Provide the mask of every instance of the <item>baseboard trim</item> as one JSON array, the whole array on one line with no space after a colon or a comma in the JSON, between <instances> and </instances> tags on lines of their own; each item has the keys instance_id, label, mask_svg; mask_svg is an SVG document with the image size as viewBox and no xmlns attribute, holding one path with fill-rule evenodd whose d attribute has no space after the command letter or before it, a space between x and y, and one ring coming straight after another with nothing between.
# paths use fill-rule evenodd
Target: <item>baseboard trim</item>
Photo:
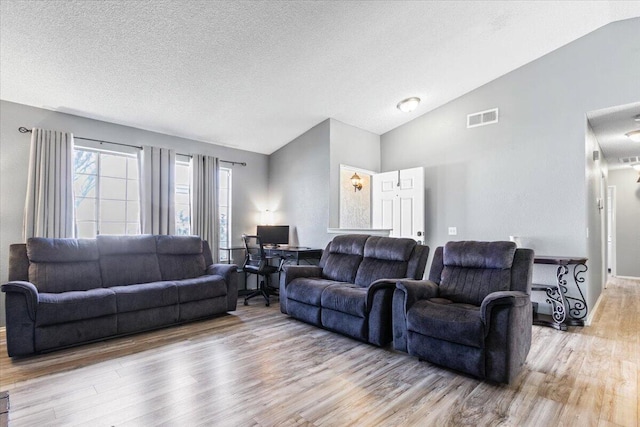
<instances>
[{"instance_id":1,"label":"baseboard trim","mask_svg":"<svg viewBox=\"0 0 640 427\"><path fill-rule=\"evenodd\" d=\"M585 322L585 326L590 326L593 318L598 309L602 299L602 295L605 291L604 289L600 294L595 304L587 317L586 321Z\"/></svg>"}]
</instances>

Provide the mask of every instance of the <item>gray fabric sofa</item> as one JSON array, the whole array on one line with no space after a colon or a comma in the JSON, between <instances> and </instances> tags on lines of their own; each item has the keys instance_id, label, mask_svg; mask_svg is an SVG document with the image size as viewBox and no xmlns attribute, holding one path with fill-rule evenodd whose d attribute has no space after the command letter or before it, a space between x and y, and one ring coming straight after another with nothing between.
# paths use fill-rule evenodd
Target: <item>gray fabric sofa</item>
<instances>
[{"instance_id":1,"label":"gray fabric sofa","mask_svg":"<svg viewBox=\"0 0 640 427\"><path fill-rule=\"evenodd\" d=\"M338 332L363 341L380 346L388 345L392 341L391 316L391 305L396 282L400 278L422 279L429 251L429 247L418 245L415 240L361 235L342 235L334 238L324 250L319 266L286 266L280 281L280 307L282 312L300 320Z\"/></svg>"},{"instance_id":2,"label":"gray fabric sofa","mask_svg":"<svg viewBox=\"0 0 640 427\"><path fill-rule=\"evenodd\" d=\"M236 265L213 264L208 244L196 236L102 236L92 239L59 239L31 238L25 243L10 246L9 281L0 288L6 293L6 319L7 349L9 356L22 356L120 335L142 331L225 313L236 309L237 291Z\"/></svg>"},{"instance_id":3,"label":"gray fabric sofa","mask_svg":"<svg viewBox=\"0 0 640 427\"><path fill-rule=\"evenodd\" d=\"M450 242L436 249L428 280L420 281L399 281L393 299L393 314L394 348L408 353L424 360L496 382L509 383L517 376L524 364L531 345L532 323L532 307L530 299L534 252L529 249L517 249L513 242L467 242Z\"/></svg>"}]
</instances>

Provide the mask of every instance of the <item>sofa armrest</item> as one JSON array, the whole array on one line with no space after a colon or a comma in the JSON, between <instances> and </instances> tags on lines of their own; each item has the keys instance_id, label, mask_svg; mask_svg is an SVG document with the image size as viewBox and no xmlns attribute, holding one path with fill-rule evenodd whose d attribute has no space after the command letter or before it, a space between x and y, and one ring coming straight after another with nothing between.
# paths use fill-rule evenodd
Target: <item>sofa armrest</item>
<instances>
[{"instance_id":1,"label":"sofa armrest","mask_svg":"<svg viewBox=\"0 0 640 427\"><path fill-rule=\"evenodd\" d=\"M26 303L26 311L32 321L35 321L35 315L38 302L38 290L32 283L24 281L13 281L2 285L1 288L2 292L9 293L19 293L24 295Z\"/></svg>"},{"instance_id":2,"label":"sofa armrest","mask_svg":"<svg viewBox=\"0 0 640 427\"><path fill-rule=\"evenodd\" d=\"M6 313L6 344L7 352L10 357L19 356L23 356L35 353L35 323L38 300L38 290L32 283L24 281L12 281L2 285L1 290L6 293L5 309Z\"/></svg>"},{"instance_id":3,"label":"sofa armrest","mask_svg":"<svg viewBox=\"0 0 640 427\"><path fill-rule=\"evenodd\" d=\"M404 293L404 312L406 313L411 307L416 302L420 300L437 297L438 293L438 285L430 280L400 280L402 281L397 281L396 288Z\"/></svg>"},{"instance_id":4,"label":"sofa armrest","mask_svg":"<svg viewBox=\"0 0 640 427\"><path fill-rule=\"evenodd\" d=\"M520 291L500 291L491 293L484 298L481 305L481 313L482 319L485 325L489 323L492 310L498 307L519 307L531 304L530 303L530 295Z\"/></svg>"},{"instance_id":5,"label":"sofa armrest","mask_svg":"<svg viewBox=\"0 0 640 427\"><path fill-rule=\"evenodd\" d=\"M317 266L310 266L288 265L289 266L284 266L280 276L279 291L280 311L285 314L288 314L286 305L287 303L287 287L294 279L304 277L322 277L322 268Z\"/></svg>"},{"instance_id":6,"label":"sofa armrest","mask_svg":"<svg viewBox=\"0 0 640 427\"><path fill-rule=\"evenodd\" d=\"M235 311L237 307L238 292L237 277L237 272L238 266L234 264L212 264L207 268L206 273L210 275L219 275L223 277L227 285L227 311Z\"/></svg>"},{"instance_id":7,"label":"sofa armrest","mask_svg":"<svg viewBox=\"0 0 640 427\"><path fill-rule=\"evenodd\" d=\"M437 296L438 292L438 285L430 280L410 280L404 279L396 282L396 288L393 295L392 306L392 317L393 345L396 350L407 352L407 333L406 316L408 311L417 301Z\"/></svg>"},{"instance_id":8,"label":"sofa armrest","mask_svg":"<svg viewBox=\"0 0 640 427\"><path fill-rule=\"evenodd\" d=\"M280 279L280 283L287 285L292 281L297 278L304 277L322 277L322 269L318 266L308 266L290 265L283 267L282 274Z\"/></svg>"},{"instance_id":9,"label":"sofa armrest","mask_svg":"<svg viewBox=\"0 0 640 427\"><path fill-rule=\"evenodd\" d=\"M238 266L234 264L212 264L207 267L206 274L211 275L219 275L225 278L225 280L228 280L232 274L237 272Z\"/></svg>"},{"instance_id":10,"label":"sofa armrest","mask_svg":"<svg viewBox=\"0 0 640 427\"><path fill-rule=\"evenodd\" d=\"M368 319L368 341L369 343L383 347L389 344L393 340L392 327L392 307L393 295L395 290L397 279L379 279L370 284L367 288L366 315Z\"/></svg>"},{"instance_id":11,"label":"sofa armrest","mask_svg":"<svg viewBox=\"0 0 640 427\"><path fill-rule=\"evenodd\" d=\"M381 290L387 289L391 289L395 290L397 279L378 279L369 285L367 289L367 303L366 307L367 311L370 311L375 293Z\"/></svg>"},{"instance_id":12,"label":"sofa armrest","mask_svg":"<svg viewBox=\"0 0 640 427\"><path fill-rule=\"evenodd\" d=\"M481 305L481 314L485 327L485 370L487 379L494 382L509 383L517 376L525 362L531 346L532 330L532 307L529 294L521 291L501 291L487 295Z\"/></svg>"}]
</instances>

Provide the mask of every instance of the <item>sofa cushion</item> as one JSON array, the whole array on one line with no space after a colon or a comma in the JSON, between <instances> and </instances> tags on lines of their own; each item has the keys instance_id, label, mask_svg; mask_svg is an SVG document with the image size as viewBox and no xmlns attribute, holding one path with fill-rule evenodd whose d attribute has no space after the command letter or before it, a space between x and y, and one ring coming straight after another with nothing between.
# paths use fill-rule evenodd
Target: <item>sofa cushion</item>
<instances>
[{"instance_id":1,"label":"sofa cushion","mask_svg":"<svg viewBox=\"0 0 640 427\"><path fill-rule=\"evenodd\" d=\"M443 251L443 264L446 266L472 268L507 269L511 268L513 263L516 247L515 243L503 241L491 242L468 241L446 242Z\"/></svg>"},{"instance_id":2,"label":"sofa cushion","mask_svg":"<svg viewBox=\"0 0 640 427\"><path fill-rule=\"evenodd\" d=\"M119 313L161 307L178 304L178 290L176 284L171 281L161 281L149 283L111 287L110 289L114 291L116 296L117 306Z\"/></svg>"},{"instance_id":3,"label":"sofa cushion","mask_svg":"<svg viewBox=\"0 0 640 427\"><path fill-rule=\"evenodd\" d=\"M479 307L468 304L453 303L449 301L443 301L435 298L430 300L422 300L415 303L407 314L407 329L429 337L478 348L484 348L485 331Z\"/></svg>"},{"instance_id":4,"label":"sofa cushion","mask_svg":"<svg viewBox=\"0 0 640 427\"><path fill-rule=\"evenodd\" d=\"M28 280L36 286L40 292L53 293L71 291L80 291L98 288L102 287L102 283L98 261L99 257L95 240L85 239L63 239L31 238L27 240L26 249L29 260L28 275Z\"/></svg>"},{"instance_id":5,"label":"sofa cushion","mask_svg":"<svg viewBox=\"0 0 640 427\"><path fill-rule=\"evenodd\" d=\"M509 290L511 282L511 270L487 269L477 269L445 266L442 272L441 282L439 288L439 296L449 299L455 302L475 305L480 306L483 300L488 294L493 292Z\"/></svg>"},{"instance_id":6,"label":"sofa cushion","mask_svg":"<svg viewBox=\"0 0 640 427\"><path fill-rule=\"evenodd\" d=\"M72 291L61 293L39 293L38 298L38 303L36 315L36 326L42 326L58 324L116 314L117 310L115 292L109 289L98 288L85 291Z\"/></svg>"},{"instance_id":7,"label":"sofa cushion","mask_svg":"<svg viewBox=\"0 0 640 427\"><path fill-rule=\"evenodd\" d=\"M323 254L320 265L323 269L323 276L327 279L343 282L354 283L358 268L363 257L364 251L364 246L369 236L365 235L343 235L341 236L336 236L328 246L328 253Z\"/></svg>"},{"instance_id":8,"label":"sofa cushion","mask_svg":"<svg viewBox=\"0 0 640 427\"><path fill-rule=\"evenodd\" d=\"M321 297L323 292L327 287L338 284L348 285L348 284L320 278L296 278L287 285L287 298L307 304L319 307L321 304Z\"/></svg>"},{"instance_id":9,"label":"sofa cushion","mask_svg":"<svg viewBox=\"0 0 640 427\"><path fill-rule=\"evenodd\" d=\"M184 255L194 255L203 253L203 240L198 236L184 236L162 235L156 236L157 242L157 254Z\"/></svg>"},{"instance_id":10,"label":"sofa cushion","mask_svg":"<svg viewBox=\"0 0 640 427\"><path fill-rule=\"evenodd\" d=\"M367 309L366 305L367 299L367 289L353 285L336 285L327 287L322 293L321 298L321 305L323 309L326 308L348 314L364 318L367 313Z\"/></svg>"},{"instance_id":11,"label":"sofa cushion","mask_svg":"<svg viewBox=\"0 0 640 427\"><path fill-rule=\"evenodd\" d=\"M103 286L108 287L155 282L162 280L156 252L156 237L151 235L131 236L116 236L98 235L97 240L98 248L100 252L100 266Z\"/></svg>"},{"instance_id":12,"label":"sofa cushion","mask_svg":"<svg viewBox=\"0 0 640 427\"><path fill-rule=\"evenodd\" d=\"M408 238L395 238L375 236L371 236L366 241L364 249L364 257L384 260L399 261L409 261L413 251L417 244L416 241Z\"/></svg>"},{"instance_id":13,"label":"sofa cushion","mask_svg":"<svg viewBox=\"0 0 640 427\"><path fill-rule=\"evenodd\" d=\"M205 258L203 252L203 241L197 236L176 236L162 235L157 237L157 249L158 259L162 280L178 280L183 279L194 278L204 275L206 268Z\"/></svg>"},{"instance_id":14,"label":"sofa cushion","mask_svg":"<svg viewBox=\"0 0 640 427\"><path fill-rule=\"evenodd\" d=\"M96 261L99 259L99 253L95 239L49 238L29 238L27 242L27 254L30 262L65 262Z\"/></svg>"},{"instance_id":15,"label":"sofa cushion","mask_svg":"<svg viewBox=\"0 0 640 427\"><path fill-rule=\"evenodd\" d=\"M513 263L516 247L513 242L448 242L443 249L443 265L440 280L440 295L455 302L476 305L480 305L485 297L492 292L509 290L511 285L511 267Z\"/></svg>"},{"instance_id":16,"label":"sofa cushion","mask_svg":"<svg viewBox=\"0 0 640 427\"><path fill-rule=\"evenodd\" d=\"M372 236L365 242L364 253L364 258L358 268L354 283L360 286L366 287L378 279L389 278L406 278L408 262L416 246L416 242L413 239Z\"/></svg>"},{"instance_id":17,"label":"sofa cushion","mask_svg":"<svg viewBox=\"0 0 640 427\"><path fill-rule=\"evenodd\" d=\"M370 284L379 279L396 279L405 278L408 264L407 262L385 260L373 258L365 258L359 266L355 280L355 284L362 287L368 287Z\"/></svg>"},{"instance_id":18,"label":"sofa cushion","mask_svg":"<svg viewBox=\"0 0 640 427\"><path fill-rule=\"evenodd\" d=\"M151 253L155 254L157 250L156 236L152 235L128 235L124 236L116 235L99 235L96 239L99 251L101 257L105 255L138 254L147 254Z\"/></svg>"},{"instance_id":19,"label":"sofa cushion","mask_svg":"<svg viewBox=\"0 0 640 427\"><path fill-rule=\"evenodd\" d=\"M178 293L178 299L180 303L195 301L223 296L226 296L227 292L227 287L223 277L219 275L205 275L199 277L188 279L179 280L174 282L177 287Z\"/></svg>"}]
</instances>

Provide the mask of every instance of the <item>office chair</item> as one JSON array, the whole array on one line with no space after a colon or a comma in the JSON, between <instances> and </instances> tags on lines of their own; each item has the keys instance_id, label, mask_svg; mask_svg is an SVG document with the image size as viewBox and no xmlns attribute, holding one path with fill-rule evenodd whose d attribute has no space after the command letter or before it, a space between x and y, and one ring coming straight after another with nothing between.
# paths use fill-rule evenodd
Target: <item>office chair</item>
<instances>
[{"instance_id":1,"label":"office chair","mask_svg":"<svg viewBox=\"0 0 640 427\"><path fill-rule=\"evenodd\" d=\"M242 268L244 272L257 275L259 280L262 275L258 288L244 299L244 305L248 305L248 300L258 295L262 295L266 302L266 306L270 306L270 295L278 295L277 289L270 286L271 279L271 275L279 270L276 266L269 265L269 261L265 255L264 247L259 236L251 235L243 235L243 239L246 252L244 263Z\"/></svg>"}]
</instances>

